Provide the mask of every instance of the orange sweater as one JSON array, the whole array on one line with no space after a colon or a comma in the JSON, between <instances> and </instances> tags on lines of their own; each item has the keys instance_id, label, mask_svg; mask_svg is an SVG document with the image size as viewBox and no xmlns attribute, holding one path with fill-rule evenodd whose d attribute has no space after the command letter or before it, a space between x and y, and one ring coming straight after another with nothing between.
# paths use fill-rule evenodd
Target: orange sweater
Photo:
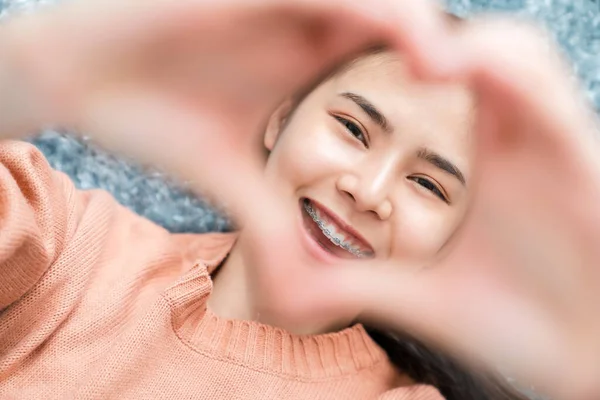
<instances>
[{"instance_id":1,"label":"orange sweater","mask_svg":"<svg viewBox=\"0 0 600 400\"><path fill-rule=\"evenodd\" d=\"M173 234L117 204L111 196L100 190L78 191L64 174L52 170L40 152L28 143L0 141L0 399L332 399L396 399L429 400L442 398L433 387L419 386L393 388L398 375L384 353L369 337L362 326L358 325L334 334L311 336L294 336L280 329L251 322L222 319L207 309L206 301L211 292L210 271L219 264L231 247L234 238L226 234Z\"/></svg>"}]
</instances>

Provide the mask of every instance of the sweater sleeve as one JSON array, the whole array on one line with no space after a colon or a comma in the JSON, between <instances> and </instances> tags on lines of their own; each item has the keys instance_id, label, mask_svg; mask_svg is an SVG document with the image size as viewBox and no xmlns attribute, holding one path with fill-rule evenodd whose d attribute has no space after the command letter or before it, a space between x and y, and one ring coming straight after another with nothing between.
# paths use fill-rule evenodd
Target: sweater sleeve
<instances>
[{"instance_id":1,"label":"sweater sleeve","mask_svg":"<svg viewBox=\"0 0 600 400\"><path fill-rule=\"evenodd\" d=\"M69 240L69 232L73 230L77 220L76 190L67 176L52 169L40 151L28 143L16 141L0 141L0 310L4 309L20 298L38 281L53 262L60 254L64 243Z\"/></svg>"},{"instance_id":2,"label":"sweater sleeve","mask_svg":"<svg viewBox=\"0 0 600 400\"><path fill-rule=\"evenodd\" d=\"M417 384L416 385L401 387L391 390L378 397L378 400L444 400L438 390L432 386Z\"/></svg>"}]
</instances>

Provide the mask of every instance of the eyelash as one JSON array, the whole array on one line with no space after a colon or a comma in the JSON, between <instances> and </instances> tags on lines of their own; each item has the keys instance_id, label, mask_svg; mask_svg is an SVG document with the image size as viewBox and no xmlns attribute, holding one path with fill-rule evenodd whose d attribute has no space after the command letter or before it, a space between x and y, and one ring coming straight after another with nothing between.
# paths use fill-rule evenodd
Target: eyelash
<instances>
[{"instance_id":1,"label":"eyelash","mask_svg":"<svg viewBox=\"0 0 600 400\"><path fill-rule=\"evenodd\" d=\"M362 142L363 145L367 148L369 147L368 143L367 136L359 126L355 123L341 116L333 115L334 118L354 137L358 140Z\"/></svg>"},{"instance_id":2,"label":"eyelash","mask_svg":"<svg viewBox=\"0 0 600 400\"><path fill-rule=\"evenodd\" d=\"M432 182L428 179L418 176L414 177L408 177L412 180L424 188L432 192L436 196L446 203L450 204L449 200L443 192L439 189L437 185Z\"/></svg>"},{"instance_id":3,"label":"eyelash","mask_svg":"<svg viewBox=\"0 0 600 400\"><path fill-rule=\"evenodd\" d=\"M369 148L368 147L367 135L363 133L362 129L355 123L341 116L333 115L333 116L340 124L344 126L349 133L357 139L361 141L365 147ZM438 187L437 185L432 182L428 179L418 176L416 177L412 177L408 178L421 186L430 191L436 196L449 205L449 200L444 194Z\"/></svg>"}]
</instances>

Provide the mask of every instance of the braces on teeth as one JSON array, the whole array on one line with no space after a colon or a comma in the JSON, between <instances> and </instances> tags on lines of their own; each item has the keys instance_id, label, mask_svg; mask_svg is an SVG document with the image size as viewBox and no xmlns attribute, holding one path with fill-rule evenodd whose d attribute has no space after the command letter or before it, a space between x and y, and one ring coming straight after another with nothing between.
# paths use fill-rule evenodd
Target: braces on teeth
<instances>
[{"instance_id":1,"label":"braces on teeth","mask_svg":"<svg viewBox=\"0 0 600 400\"><path fill-rule=\"evenodd\" d=\"M326 224L320 219L313 207L309 204L307 200L304 200L304 207L308 214L319 227L327 238L331 241L336 245L340 247L349 252L357 257L361 258L366 257L366 253L356 249L346 243L342 242L339 238L335 237L331 231L326 228Z\"/></svg>"}]
</instances>

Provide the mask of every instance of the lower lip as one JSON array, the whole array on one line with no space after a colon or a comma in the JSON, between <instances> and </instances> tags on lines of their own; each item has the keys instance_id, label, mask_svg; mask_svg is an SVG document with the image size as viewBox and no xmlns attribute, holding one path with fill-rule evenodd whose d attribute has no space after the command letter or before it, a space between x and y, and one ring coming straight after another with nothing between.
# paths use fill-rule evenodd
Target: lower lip
<instances>
[{"instance_id":1,"label":"lower lip","mask_svg":"<svg viewBox=\"0 0 600 400\"><path fill-rule=\"evenodd\" d=\"M339 264L339 257L336 256L322 247L312 236L305 227L304 222L304 213L306 213L302 200L300 202L299 229L301 230L301 236L304 247L311 256L316 259L322 263L330 265Z\"/></svg>"}]
</instances>

